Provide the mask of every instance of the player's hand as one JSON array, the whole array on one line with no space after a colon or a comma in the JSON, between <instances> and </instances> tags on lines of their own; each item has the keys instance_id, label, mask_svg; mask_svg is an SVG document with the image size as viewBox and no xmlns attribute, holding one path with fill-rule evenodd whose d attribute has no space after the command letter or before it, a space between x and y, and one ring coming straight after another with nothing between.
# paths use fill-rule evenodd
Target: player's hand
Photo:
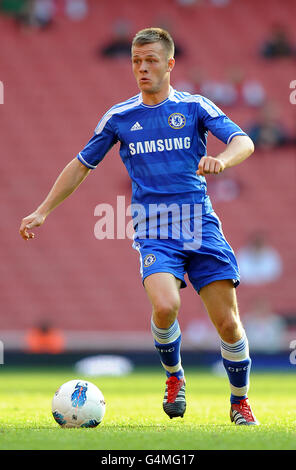
<instances>
[{"instance_id":1,"label":"player's hand","mask_svg":"<svg viewBox=\"0 0 296 470\"><path fill-rule=\"evenodd\" d=\"M35 234L28 231L36 227L40 227L38 226L42 225L45 220L45 216L43 215L38 214L34 212L22 220L19 231L23 239L27 241L27 240L35 238Z\"/></svg>"},{"instance_id":2,"label":"player's hand","mask_svg":"<svg viewBox=\"0 0 296 470\"><path fill-rule=\"evenodd\" d=\"M204 176L206 174L218 174L221 172L225 169L225 165L223 161L217 158L209 156L205 156L203 157L202 157L199 163L197 172L195 173L198 175Z\"/></svg>"}]
</instances>

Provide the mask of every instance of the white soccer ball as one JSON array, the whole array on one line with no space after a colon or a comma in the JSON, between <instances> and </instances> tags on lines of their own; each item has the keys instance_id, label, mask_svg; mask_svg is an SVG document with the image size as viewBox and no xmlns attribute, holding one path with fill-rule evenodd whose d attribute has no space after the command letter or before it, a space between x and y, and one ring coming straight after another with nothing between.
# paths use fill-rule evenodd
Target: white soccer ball
<instances>
[{"instance_id":1,"label":"white soccer ball","mask_svg":"<svg viewBox=\"0 0 296 470\"><path fill-rule=\"evenodd\" d=\"M90 428L98 426L101 422L105 413L105 401L102 393L97 386L90 382L82 380L70 380L59 387L55 393L52 402L52 413L55 420L62 428Z\"/></svg>"}]
</instances>

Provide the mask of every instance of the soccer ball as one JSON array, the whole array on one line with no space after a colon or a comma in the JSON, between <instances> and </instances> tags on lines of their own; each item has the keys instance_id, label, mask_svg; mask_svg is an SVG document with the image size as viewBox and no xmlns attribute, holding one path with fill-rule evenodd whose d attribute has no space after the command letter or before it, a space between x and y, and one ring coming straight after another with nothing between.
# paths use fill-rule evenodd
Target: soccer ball
<instances>
[{"instance_id":1,"label":"soccer ball","mask_svg":"<svg viewBox=\"0 0 296 470\"><path fill-rule=\"evenodd\" d=\"M90 428L98 426L101 422L105 413L105 401L102 393L99 388L90 382L81 380L70 380L59 387L55 393L52 402L52 413L55 420L62 428Z\"/></svg>"}]
</instances>

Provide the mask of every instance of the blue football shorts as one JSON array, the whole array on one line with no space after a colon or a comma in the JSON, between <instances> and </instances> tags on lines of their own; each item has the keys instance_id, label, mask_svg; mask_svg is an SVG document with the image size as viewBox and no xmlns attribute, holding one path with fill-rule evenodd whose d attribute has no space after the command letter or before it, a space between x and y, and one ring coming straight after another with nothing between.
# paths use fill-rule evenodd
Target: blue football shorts
<instances>
[{"instance_id":1,"label":"blue football shorts","mask_svg":"<svg viewBox=\"0 0 296 470\"><path fill-rule=\"evenodd\" d=\"M240 282L239 270L236 258L234 253L224 236L220 220L215 212L212 212L202 216L201 232L199 245L197 249L193 249L194 245L187 249L188 245L184 245L184 241L172 239L163 239L139 238L135 235L133 244L133 248L139 252L140 256L140 273L142 277L142 282L144 283L145 278L154 273L164 272L173 274L176 278L181 280L181 288L186 287L185 275L187 274L189 280L199 294L201 288L214 281L226 279L232 280L234 287L238 286Z\"/></svg>"}]
</instances>

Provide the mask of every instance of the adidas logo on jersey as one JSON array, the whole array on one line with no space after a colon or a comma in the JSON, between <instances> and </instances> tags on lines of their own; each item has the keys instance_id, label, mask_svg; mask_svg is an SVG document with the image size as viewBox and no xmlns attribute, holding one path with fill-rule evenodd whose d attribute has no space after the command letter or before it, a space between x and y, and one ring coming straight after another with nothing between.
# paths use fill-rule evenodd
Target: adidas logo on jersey
<instances>
[{"instance_id":1,"label":"adidas logo on jersey","mask_svg":"<svg viewBox=\"0 0 296 470\"><path fill-rule=\"evenodd\" d=\"M130 130L132 131L139 130L143 129L143 128L140 124L139 122L136 122L131 128Z\"/></svg>"}]
</instances>

